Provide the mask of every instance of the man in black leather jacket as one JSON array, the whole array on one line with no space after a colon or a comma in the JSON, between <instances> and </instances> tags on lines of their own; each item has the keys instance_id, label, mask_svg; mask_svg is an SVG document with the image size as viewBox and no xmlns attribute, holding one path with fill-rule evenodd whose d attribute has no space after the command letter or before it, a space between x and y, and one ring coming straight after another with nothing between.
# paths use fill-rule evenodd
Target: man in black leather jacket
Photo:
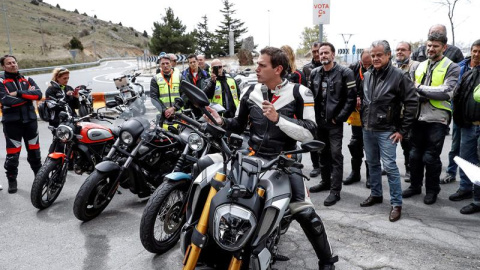
<instances>
[{"instance_id":1,"label":"man in black leather jacket","mask_svg":"<svg viewBox=\"0 0 480 270\"><path fill-rule=\"evenodd\" d=\"M323 190L330 190L330 193L324 202L324 206L330 206L335 204L340 198L340 192L342 188L343 172L343 158L342 151L343 129L343 124L354 109L356 104L356 85L353 72L348 68L340 65L334 62L335 52L334 46L331 43L325 42L320 44L319 50L322 66L314 69L311 74L310 79L310 88L315 96L315 114L318 127L317 134L317 138L326 144L320 155L320 164L322 181L318 185L310 187L310 192L319 192Z\"/></svg>"},{"instance_id":2,"label":"man in black leather jacket","mask_svg":"<svg viewBox=\"0 0 480 270\"><path fill-rule=\"evenodd\" d=\"M311 47L312 58L311 62L305 65L302 69L303 72L307 81L307 86L310 87L309 82L310 84L310 75L313 69L317 68L317 67L321 66L319 50L320 46L320 42L314 42ZM312 162L313 168L313 169L310 173L310 177L315 177L319 175L320 173L319 153L315 152L311 152L310 154Z\"/></svg>"},{"instance_id":3,"label":"man in black leather jacket","mask_svg":"<svg viewBox=\"0 0 480 270\"><path fill-rule=\"evenodd\" d=\"M382 182L380 158L381 159L388 178L392 208L388 219L393 222L401 218L402 202L402 195L400 175L396 162L396 146L409 131L417 113L418 101L413 83L406 73L391 65L391 49L389 43L384 40L372 42L371 51L373 65L365 75L363 86L364 93L361 111L364 145L366 157L370 172L371 194L365 201L360 204L362 208L383 202ZM403 103L403 118L399 117Z\"/></svg>"},{"instance_id":4,"label":"man in black leather jacket","mask_svg":"<svg viewBox=\"0 0 480 270\"><path fill-rule=\"evenodd\" d=\"M307 88L297 84L290 83L283 78L288 68L288 60L286 54L278 48L268 47L261 50L258 60L258 66L256 70L259 84L249 88L241 97L239 108L235 117L229 119L221 118L213 109L207 108L215 118L226 130L241 134L250 120L250 136L249 145L255 151L255 155L268 159L278 156L279 152L295 149L297 141L307 141L313 139L316 130L313 93ZM338 257L333 255L322 221L315 211L306 190L303 178L295 174L290 176L290 181L292 192L292 198L290 202L290 209L294 217L300 224L313 247L319 260L319 269L330 270L335 268L333 264L338 261Z\"/></svg>"}]
</instances>

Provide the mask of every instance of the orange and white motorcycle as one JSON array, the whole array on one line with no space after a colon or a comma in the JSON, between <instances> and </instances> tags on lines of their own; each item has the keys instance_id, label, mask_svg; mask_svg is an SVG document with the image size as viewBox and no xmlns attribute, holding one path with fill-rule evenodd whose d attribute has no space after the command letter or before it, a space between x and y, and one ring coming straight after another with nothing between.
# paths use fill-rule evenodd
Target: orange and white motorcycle
<instances>
[{"instance_id":1,"label":"orange and white motorcycle","mask_svg":"<svg viewBox=\"0 0 480 270\"><path fill-rule=\"evenodd\" d=\"M34 206L39 209L44 209L50 206L56 200L64 186L70 162L74 172L80 175L84 172L91 173L94 169L96 164L102 161L103 157L107 155L115 140L115 136L111 129L95 123L87 122L82 122L85 120L95 118L99 120L110 119L114 120L115 118L96 113L92 113L79 118L73 116L68 110L59 113L60 125L56 128L50 125L49 128L54 133L54 138L52 142L54 151L48 155L43 165L35 177L31 191L31 201ZM61 103L61 100L54 101Z\"/></svg>"}]
</instances>

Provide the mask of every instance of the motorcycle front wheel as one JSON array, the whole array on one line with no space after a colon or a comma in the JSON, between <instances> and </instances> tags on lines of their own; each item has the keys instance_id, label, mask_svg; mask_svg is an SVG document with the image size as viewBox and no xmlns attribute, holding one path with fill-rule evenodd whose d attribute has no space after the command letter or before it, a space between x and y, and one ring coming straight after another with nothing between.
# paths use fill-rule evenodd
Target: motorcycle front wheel
<instances>
[{"instance_id":1,"label":"motorcycle front wheel","mask_svg":"<svg viewBox=\"0 0 480 270\"><path fill-rule=\"evenodd\" d=\"M65 181L65 175L62 174L62 160L56 159L47 158L43 165L40 169L36 175L32 185L31 194L31 201L33 206L39 209L43 209L47 208L53 204L58 197L60 193L63 188Z\"/></svg>"},{"instance_id":2,"label":"motorcycle front wheel","mask_svg":"<svg viewBox=\"0 0 480 270\"><path fill-rule=\"evenodd\" d=\"M92 174L90 174L80 188L76 196L73 208L74 215L80 220L84 221L88 221L98 216L108 205L115 194L114 191L110 197L108 193L115 179L112 179L111 175L107 173L102 173L95 170Z\"/></svg>"},{"instance_id":3,"label":"motorcycle front wheel","mask_svg":"<svg viewBox=\"0 0 480 270\"><path fill-rule=\"evenodd\" d=\"M189 182L183 181L165 181L159 186L149 200L143 212L140 227L140 234L141 242L145 249L153 253L162 254L174 247L180 238L180 232L182 227L185 222L185 214L182 208L183 203L186 198L189 186Z\"/></svg>"}]
</instances>

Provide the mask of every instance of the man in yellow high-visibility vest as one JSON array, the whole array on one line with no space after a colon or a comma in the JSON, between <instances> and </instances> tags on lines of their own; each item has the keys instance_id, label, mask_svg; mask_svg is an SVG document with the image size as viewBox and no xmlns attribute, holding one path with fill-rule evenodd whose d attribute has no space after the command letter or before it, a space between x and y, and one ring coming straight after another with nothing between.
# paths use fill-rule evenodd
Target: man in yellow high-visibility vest
<instances>
[{"instance_id":1,"label":"man in yellow high-visibility vest","mask_svg":"<svg viewBox=\"0 0 480 270\"><path fill-rule=\"evenodd\" d=\"M180 83L182 79L181 74L178 69L173 69L171 65L171 58L167 55L165 55L160 58L159 64L160 63L161 72L157 74L152 78L150 86L150 95L152 103L158 110L160 112L164 113L166 118L170 118L174 114L175 110L174 106L175 98L181 96L180 87Z\"/></svg>"},{"instance_id":2,"label":"man in yellow high-visibility vest","mask_svg":"<svg viewBox=\"0 0 480 270\"><path fill-rule=\"evenodd\" d=\"M457 82L460 70L459 66L443 55L446 49L447 37L441 33L434 32L429 35L427 43L427 53L428 59L420 63L415 72L415 84L420 104L418 117L417 121L413 124L411 136L412 148L410 154L411 184L409 188L403 191L403 198L407 198L417 194L421 194L424 176L425 178L425 186L426 194L424 198L424 203L429 205L436 202L437 196L440 191L440 176L442 169L442 165L440 157L448 127L450 123L452 111L450 101Z\"/></svg>"},{"instance_id":3,"label":"man in yellow high-visibility vest","mask_svg":"<svg viewBox=\"0 0 480 270\"><path fill-rule=\"evenodd\" d=\"M236 82L233 78L229 77L224 70L222 62L218 59L215 59L211 62L212 72L211 76L206 85L204 89L205 93L212 103L216 103L221 105L227 110L223 115L224 117L229 118L234 117L239 104L240 90Z\"/></svg>"}]
</instances>

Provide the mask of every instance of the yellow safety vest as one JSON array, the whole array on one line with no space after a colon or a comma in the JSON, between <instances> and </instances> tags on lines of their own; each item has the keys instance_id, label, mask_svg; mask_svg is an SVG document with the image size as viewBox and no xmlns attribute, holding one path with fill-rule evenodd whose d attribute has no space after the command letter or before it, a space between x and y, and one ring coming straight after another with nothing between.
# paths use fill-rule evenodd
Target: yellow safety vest
<instances>
[{"instance_id":1,"label":"yellow safety vest","mask_svg":"<svg viewBox=\"0 0 480 270\"><path fill-rule=\"evenodd\" d=\"M239 101L236 84L234 79L230 78L226 78L227 82L228 85L230 90L236 107L238 108L239 102ZM214 95L212 99L210 100L212 103L216 103L222 105L223 105L222 94L222 89L221 84L219 80L217 80L216 83Z\"/></svg>"},{"instance_id":2,"label":"yellow safety vest","mask_svg":"<svg viewBox=\"0 0 480 270\"><path fill-rule=\"evenodd\" d=\"M162 73L156 74L156 80L159 87L159 100L163 102L164 105L168 108L173 106L175 98L180 96L179 90L180 80L180 74L178 69L174 69L170 79L167 83Z\"/></svg>"},{"instance_id":3,"label":"yellow safety vest","mask_svg":"<svg viewBox=\"0 0 480 270\"><path fill-rule=\"evenodd\" d=\"M452 62L451 60L446 57L444 57L438 64L433 71L432 77L431 86L439 86L444 83L444 79L447 72L448 68ZM428 66L431 60L427 60L420 63L415 72L415 81L420 84L422 83L422 80L427 71ZM431 105L438 109L442 109L447 111L452 112L451 103L448 101L430 100Z\"/></svg>"}]
</instances>

